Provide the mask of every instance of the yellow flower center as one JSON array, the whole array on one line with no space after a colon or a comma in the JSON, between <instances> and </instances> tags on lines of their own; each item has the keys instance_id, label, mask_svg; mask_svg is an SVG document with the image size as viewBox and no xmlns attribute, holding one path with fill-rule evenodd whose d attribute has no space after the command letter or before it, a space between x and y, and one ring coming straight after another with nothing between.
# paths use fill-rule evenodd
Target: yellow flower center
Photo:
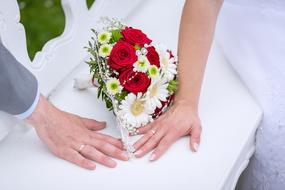
<instances>
[{"instance_id":1,"label":"yellow flower center","mask_svg":"<svg viewBox=\"0 0 285 190\"><path fill-rule=\"evenodd\" d=\"M100 38L101 38L102 41L105 41L107 39L107 35L106 34L102 34Z\"/></svg>"},{"instance_id":2,"label":"yellow flower center","mask_svg":"<svg viewBox=\"0 0 285 190\"><path fill-rule=\"evenodd\" d=\"M135 100L132 105L131 107L131 111L134 116L138 116L139 115L143 112L145 108L144 105L144 101L139 100Z\"/></svg>"}]
</instances>

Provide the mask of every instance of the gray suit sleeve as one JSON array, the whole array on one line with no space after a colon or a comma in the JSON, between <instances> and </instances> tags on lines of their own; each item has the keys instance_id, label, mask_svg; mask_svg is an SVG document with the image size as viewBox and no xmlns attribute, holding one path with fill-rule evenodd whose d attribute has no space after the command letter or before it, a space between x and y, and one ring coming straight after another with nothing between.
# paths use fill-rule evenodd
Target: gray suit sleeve
<instances>
[{"instance_id":1,"label":"gray suit sleeve","mask_svg":"<svg viewBox=\"0 0 285 190\"><path fill-rule=\"evenodd\" d=\"M27 111L33 104L37 96L38 92L38 84L37 80L34 75L27 70L23 65L18 62L15 58L3 45L0 39L0 110L13 115L18 115L23 113Z\"/></svg>"}]
</instances>

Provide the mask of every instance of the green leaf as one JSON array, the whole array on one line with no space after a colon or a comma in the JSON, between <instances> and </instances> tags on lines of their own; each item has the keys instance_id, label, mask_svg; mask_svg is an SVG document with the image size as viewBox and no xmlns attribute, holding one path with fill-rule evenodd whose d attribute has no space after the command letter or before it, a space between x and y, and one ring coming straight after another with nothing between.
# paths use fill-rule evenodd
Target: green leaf
<instances>
[{"instance_id":1,"label":"green leaf","mask_svg":"<svg viewBox=\"0 0 285 190\"><path fill-rule=\"evenodd\" d=\"M111 31L112 35L111 42L114 43L118 42L123 36L122 37L121 30L120 29L116 29Z\"/></svg>"},{"instance_id":2,"label":"green leaf","mask_svg":"<svg viewBox=\"0 0 285 190\"><path fill-rule=\"evenodd\" d=\"M113 106L112 102L108 100L107 102L106 100L106 107L109 109L113 107Z\"/></svg>"},{"instance_id":3,"label":"green leaf","mask_svg":"<svg viewBox=\"0 0 285 190\"><path fill-rule=\"evenodd\" d=\"M102 91L102 86L99 86L98 89L97 98L99 99L101 95Z\"/></svg>"},{"instance_id":4,"label":"green leaf","mask_svg":"<svg viewBox=\"0 0 285 190\"><path fill-rule=\"evenodd\" d=\"M92 32L97 35L97 31L95 29L91 29Z\"/></svg>"},{"instance_id":5,"label":"green leaf","mask_svg":"<svg viewBox=\"0 0 285 190\"><path fill-rule=\"evenodd\" d=\"M129 94L127 92L123 90L122 92L115 95L115 99L119 101L120 102L125 99L125 97Z\"/></svg>"},{"instance_id":6,"label":"green leaf","mask_svg":"<svg viewBox=\"0 0 285 190\"><path fill-rule=\"evenodd\" d=\"M141 50L141 47L140 46L136 44L135 46L134 46L136 50Z\"/></svg>"},{"instance_id":7,"label":"green leaf","mask_svg":"<svg viewBox=\"0 0 285 190\"><path fill-rule=\"evenodd\" d=\"M93 47L91 42L89 41L88 40L89 47L92 48Z\"/></svg>"},{"instance_id":8,"label":"green leaf","mask_svg":"<svg viewBox=\"0 0 285 190\"><path fill-rule=\"evenodd\" d=\"M172 94L176 91L178 87L178 83L177 80L173 80L169 81L167 89L168 90L170 94Z\"/></svg>"}]
</instances>

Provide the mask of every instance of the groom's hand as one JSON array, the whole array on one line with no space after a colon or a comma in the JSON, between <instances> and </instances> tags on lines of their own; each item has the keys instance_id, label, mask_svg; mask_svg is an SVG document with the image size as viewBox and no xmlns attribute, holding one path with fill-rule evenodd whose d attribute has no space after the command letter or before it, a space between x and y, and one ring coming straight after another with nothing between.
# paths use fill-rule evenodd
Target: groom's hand
<instances>
[{"instance_id":1,"label":"groom's hand","mask_svg":"<svg viewBox=\"0 0 285 190\"><path fill-rule=\"evenodd\" d=\"M129 159L123 148L121 141L112 137L95 132L106 127L106 123L84 118L59 110L50 103L49 103L42 95L35 111L26 121L33 126L41 139L55 155L63 159L64 159L84 168L92 170L96 167L94 161L111 168L116 167L116 162L111 157L126 161Z\"/></svg>"}]
</instances>

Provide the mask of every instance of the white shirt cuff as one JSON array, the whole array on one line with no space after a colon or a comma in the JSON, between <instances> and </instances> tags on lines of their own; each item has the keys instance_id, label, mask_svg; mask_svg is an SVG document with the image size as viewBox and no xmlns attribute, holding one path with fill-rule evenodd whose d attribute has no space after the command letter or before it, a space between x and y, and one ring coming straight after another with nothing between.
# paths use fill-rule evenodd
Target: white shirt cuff
<instances>
[{"instance_id":1,"label":"white shirt cuff","mask_svg":"<svg viewBox=\"0 0 285 190\"><path fill-rule=\"evenodd\" d=\"M34 111L35 110L40 98L40 94L39 85L38 87L37 94L33 103L28 110L23 113L16 115L14 115L15 117L21 120L28 118Z\"/></svg>"}]
</instances>

